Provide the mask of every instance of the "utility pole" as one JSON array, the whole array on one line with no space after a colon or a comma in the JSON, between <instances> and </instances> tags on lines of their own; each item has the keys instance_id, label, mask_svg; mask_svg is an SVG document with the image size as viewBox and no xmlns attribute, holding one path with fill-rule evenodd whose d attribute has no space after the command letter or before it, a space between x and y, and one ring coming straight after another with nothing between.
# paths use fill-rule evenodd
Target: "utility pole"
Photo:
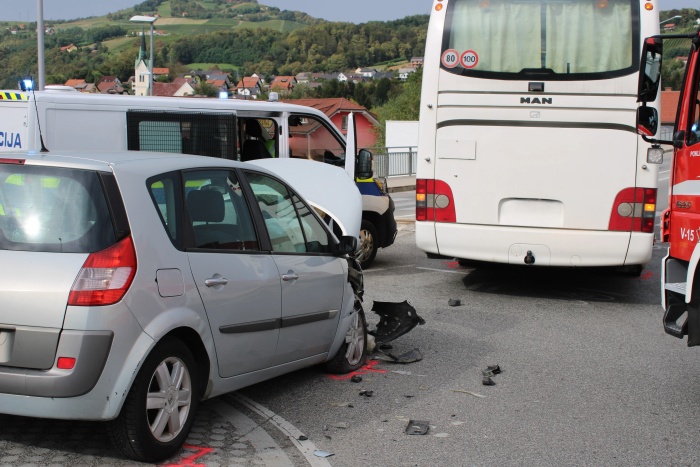
<instances>
[{"instance_id":1,"label":"utility pole","mask_svg":"<svg viewBox=\"0 0 700 467\"><path fill-rule=\"evenodd\" d=\"M37 56L38 58L38 90L43 91L45 86L45 71L44 48L44 31L43 8L43 0L37 0L37 30L38 52Z\"/></svg>"}]
</instances>

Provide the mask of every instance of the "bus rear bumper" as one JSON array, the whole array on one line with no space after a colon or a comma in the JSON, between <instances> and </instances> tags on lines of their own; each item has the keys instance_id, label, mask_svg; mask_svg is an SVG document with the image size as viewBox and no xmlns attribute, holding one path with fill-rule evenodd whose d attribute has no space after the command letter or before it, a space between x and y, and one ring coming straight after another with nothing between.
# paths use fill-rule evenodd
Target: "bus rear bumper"
<instances>
[{"instance_id":1,"label":"bus rear bumper","mask_svg":"<svg viewBox=\"0 0 700 467\"><path fill-rule=\"evenodd\" d=\"M525 227L509 227L420 222L416 222L416 243L418 248L428 253L461 259L508 264L531 264L537 266L572 267L590 267L636 265L645 265L651 258L653 242L653 234L606 231L545 229Z\"/></svg>"}]
</instances>

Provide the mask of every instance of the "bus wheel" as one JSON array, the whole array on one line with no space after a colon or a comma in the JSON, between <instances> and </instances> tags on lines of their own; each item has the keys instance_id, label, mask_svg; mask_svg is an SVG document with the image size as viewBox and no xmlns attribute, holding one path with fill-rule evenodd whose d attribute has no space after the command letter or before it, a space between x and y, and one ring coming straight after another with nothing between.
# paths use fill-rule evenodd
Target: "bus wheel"
<instances>
[{"instance_id":1,"label":"bus wheel","mask_svg":"<svg viewBox=\"0 0 700 467\"><path fill-rule=\"evenodd\" d=\"M372 264L376 256L378 247L378 235L375 226L370 222L362 219L360 235L360 245L357 259L360 263L363 269L368 269Z\"/></svg>"}]
</instances>

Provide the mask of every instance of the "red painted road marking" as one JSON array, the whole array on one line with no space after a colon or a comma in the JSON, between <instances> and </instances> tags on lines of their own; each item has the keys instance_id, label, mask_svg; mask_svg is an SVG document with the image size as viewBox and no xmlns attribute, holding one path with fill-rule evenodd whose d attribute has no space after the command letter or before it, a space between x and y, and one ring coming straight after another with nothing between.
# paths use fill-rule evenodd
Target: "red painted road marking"
<instances>
[{"instance_id":1,"label":"red painted road marking","mask_svg":"<svg viewBox=\"0 0 700 467\"><path fill-rule=\"evenodd\" d=\"M445 263L448 268L451 269L463 269L463 268L459 263L458 261L446 261Z\"/></svg>"},{"instance_id":2,"label":"red painted road marking","mask_svg":"<svg viewBox=\"0 0 700 467\"><path fill-rule=\"evenodd\" d=\"M647 271L640 275L640 279L647 280L652 278L654 274L650 271Z\"/></svg>"},{"instance_id":3,"label":"red painted road marking","mask_svg":"<svg viewBox=\"0 0 700 467\"><path fill-rule=\"evenodd\" d=\"M347 380L351 378L356 375L364 375L368 373L386 373L386 370L373 368L381 363L377 360L370 360L368 364L353 372L343 375L328 375L328 377L334 380Z\"/></svg>"},{"instance_id":4,"label":"red painted road marking","mask_svg":"<svg viewBox=\"0 0 700 467\"><path fill-rule=\"evenodd\" d=\"M184 449L197 452L183 459L179 463L173 464L168 464L161 466L164 467L206 467L206 464L197 464L193 462L198 459L214 451L214 448L210 447L201 447L184 444L183 447Z\"/></svg>"}]
</instances>

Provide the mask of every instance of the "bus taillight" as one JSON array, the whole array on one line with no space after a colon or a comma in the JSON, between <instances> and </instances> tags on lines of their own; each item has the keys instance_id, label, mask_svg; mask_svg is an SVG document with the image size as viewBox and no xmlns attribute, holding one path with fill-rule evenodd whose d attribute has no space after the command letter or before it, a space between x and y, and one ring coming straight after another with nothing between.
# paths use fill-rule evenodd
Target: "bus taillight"
<instances>
[{"instance_id":1,"label":"bus taillight","mask_svg":"<svg viewBox=\"0 0 700 467\"><path fill-rule=\"evenodd\" d=\"M452 191L448 184L440 180L417 179L416 184L416 221L431 221L448 223L452 223L456 222L456 216Z\"/></svg>"},{"instance_id":2,"label":"bus taillight","mask_svg":"<svg viewBox=\"0 0 700 467\"><path fill-rule=\"evenodd\" d=\"M656 204L657 190L652 188L626 188L618 193L612 208L609 225L609 230L616 231L634 231L648 233L653 233L654 227Z\"/></svg>"}]
</instances>

